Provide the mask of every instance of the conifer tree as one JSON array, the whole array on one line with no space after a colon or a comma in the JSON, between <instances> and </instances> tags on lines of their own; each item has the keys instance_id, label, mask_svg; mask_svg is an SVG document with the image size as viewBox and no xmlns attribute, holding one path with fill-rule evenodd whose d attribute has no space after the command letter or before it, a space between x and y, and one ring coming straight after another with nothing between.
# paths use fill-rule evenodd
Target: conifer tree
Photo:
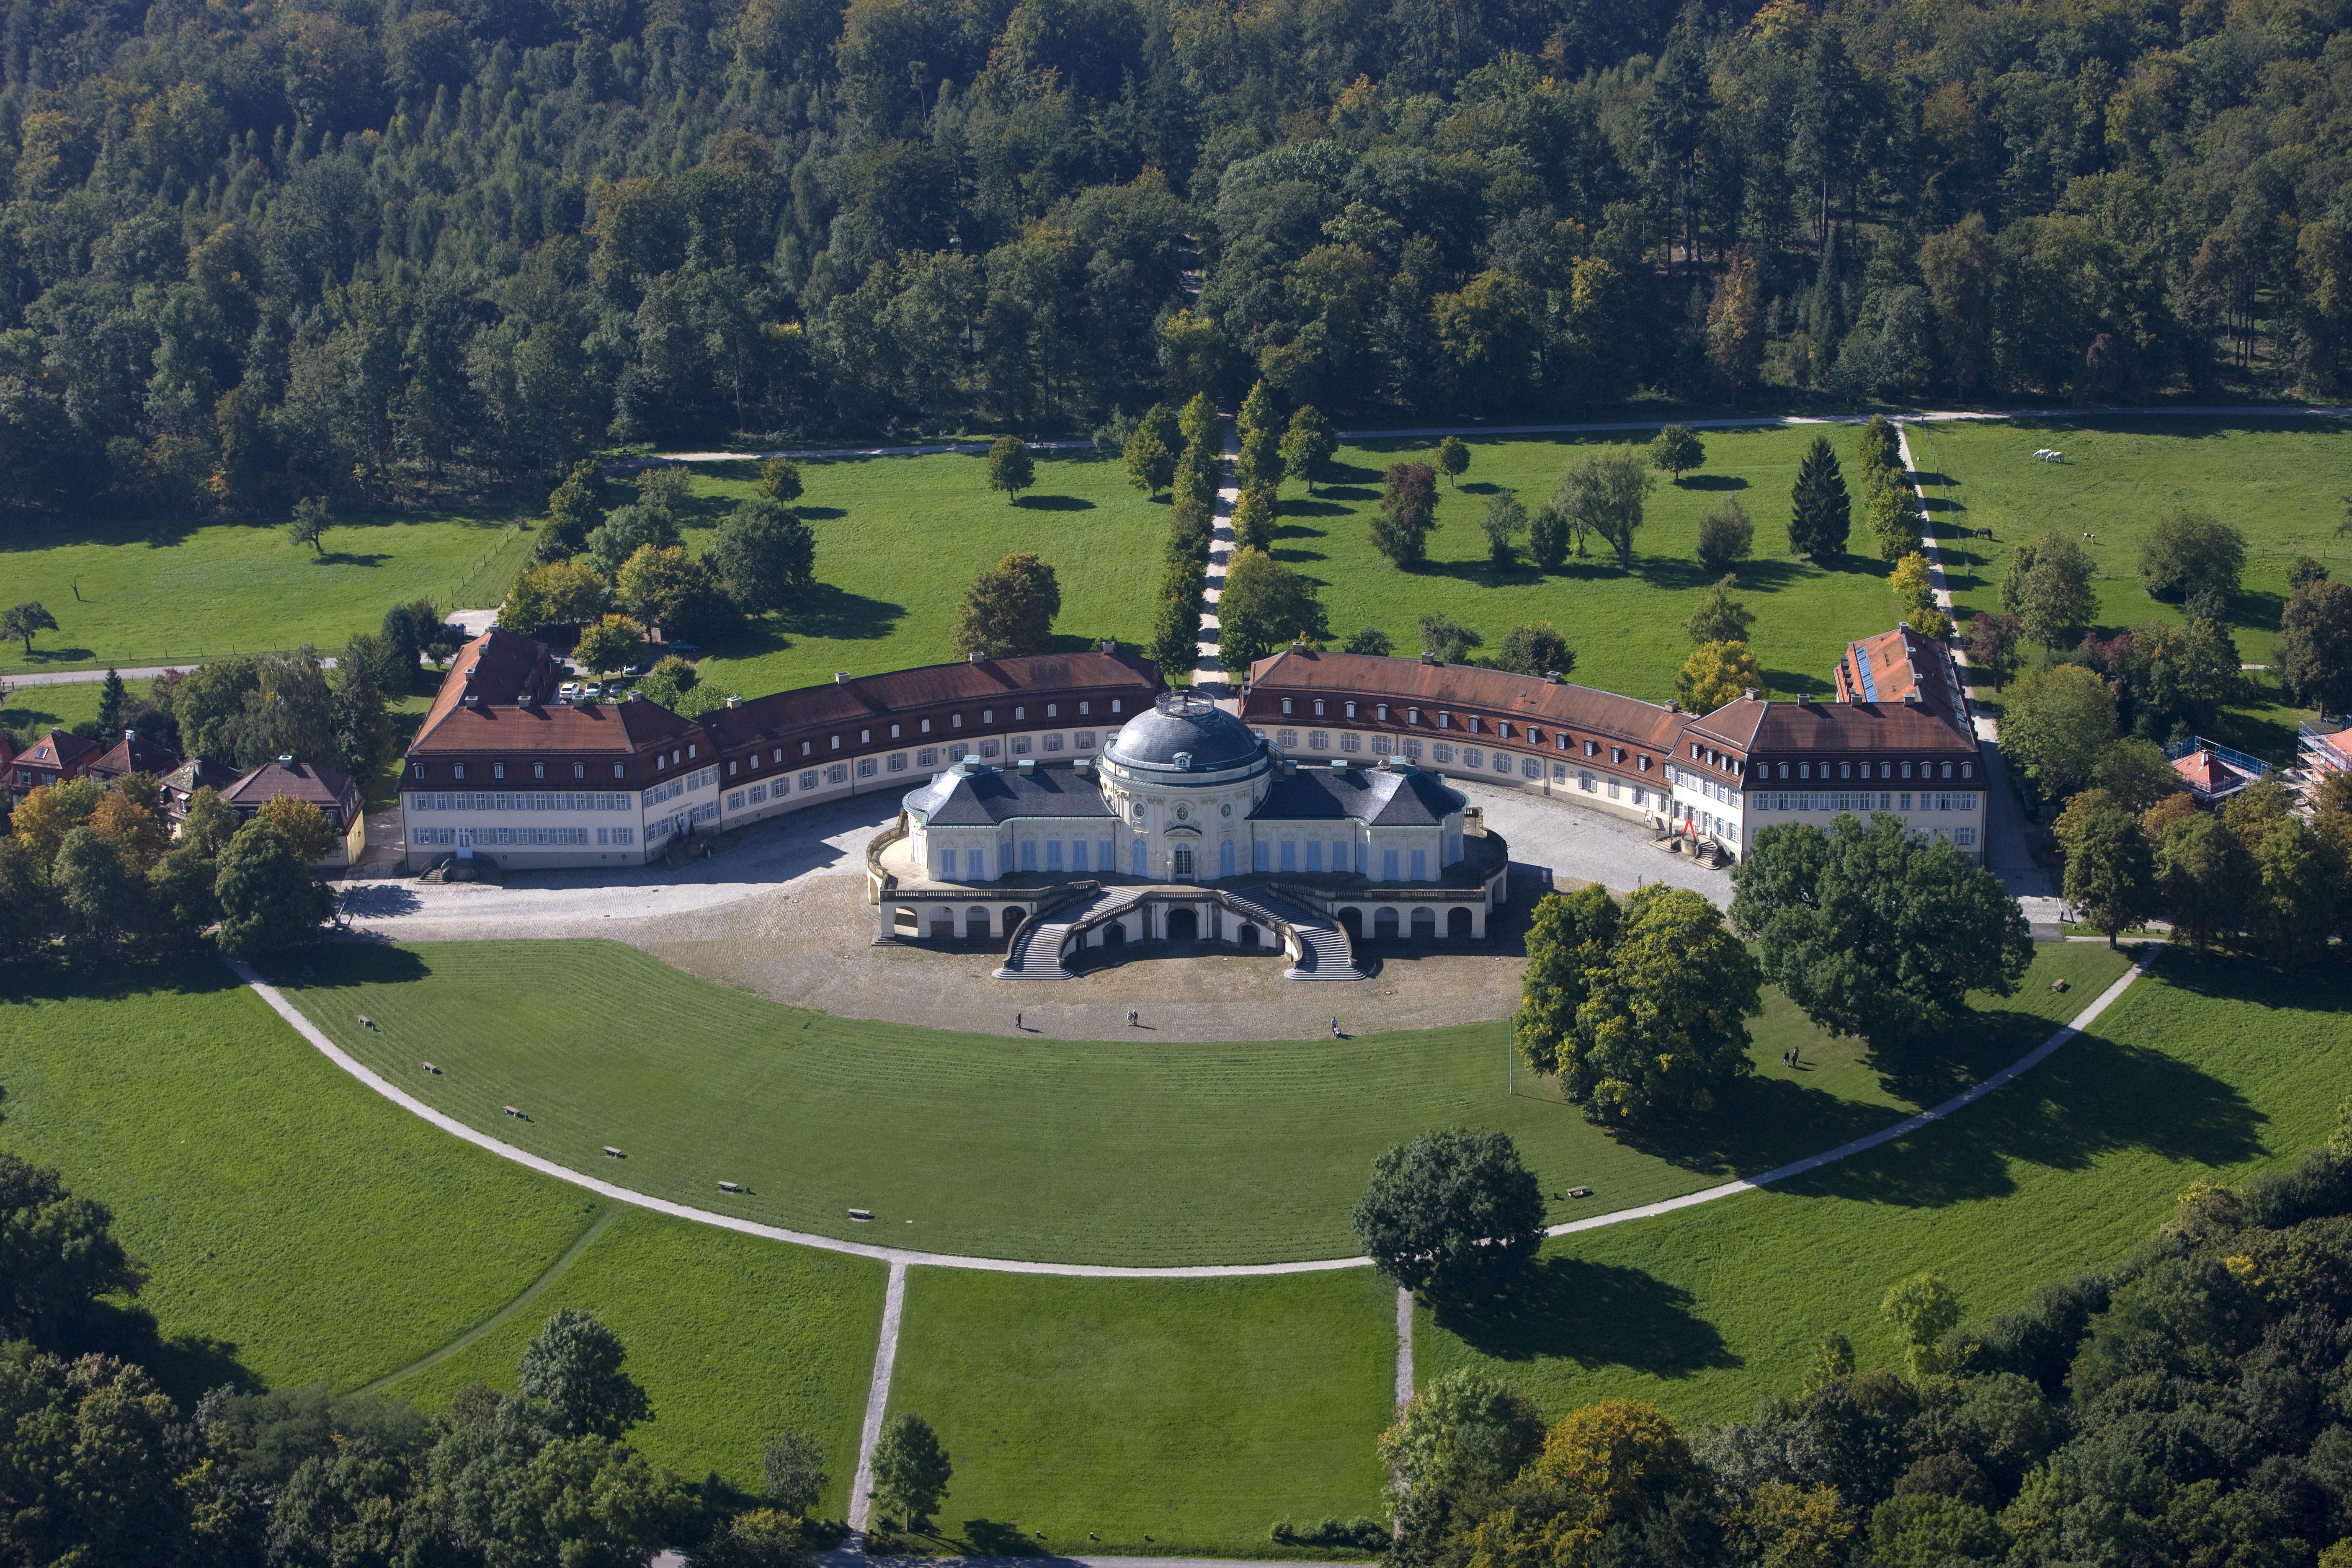
<instances>
[{"instance_id":1,"label":"conifer tree","mask_svg":"<svg viewBox=\"0 0 2352 1568\"><path fill-rule=\"evenodd\" d=\"M1802 458L1792 491L1790 541L1791 552L1822 565L1830 564L1843 554L1851 525L1850 496L1834 452L1826 437L1817 436Z\"/></svg>"}]
</instances>

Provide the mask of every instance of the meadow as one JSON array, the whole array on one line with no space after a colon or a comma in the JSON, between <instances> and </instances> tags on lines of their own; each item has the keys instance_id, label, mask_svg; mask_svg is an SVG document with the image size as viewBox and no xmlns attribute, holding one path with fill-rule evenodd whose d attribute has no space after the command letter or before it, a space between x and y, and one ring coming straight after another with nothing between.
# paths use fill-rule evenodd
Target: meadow
<instances>
[{"instance_id":1,"label":"meadow","mask_svg":"<svg viewBox=\"0 0 2352 1568\"><path fill-rule=\"evenodd\" d=\"M1384 441L1343 447L1333 462L1334 483L1318 482L1312 499L1296 479L1284 484L1274 553L1317 583L1331 631L1340 641L1367 626L1386 632L1400 655L1418 653L1421 616L1445 615L1478 633L1491 659L1513 626L1545 619L1559 627L1576 654L1575 682L1657 701L1674 696L1675 677L1694 646L1681 626L1717 579L1696 560L1697 526L1707 512L1728 502L1742 506L1755 525L1752 554L1738 567L1737 595L1757 616L1752 640L1769 690L1786 698L1829 693L1831 671L1848 641L1892 626L1899 613L1860 521L1847 554L1828 570L1789 552L1790 493L1801 456L1816 437L1826 435L1857 492L1856 427L1828 426L1701 432L1706 464L1676 483L1661 473L1646 502L1629 572L1598 539L1556 574L1538 573L1521 550L1517 565L1498 572L1490 563L1480 522L1491 496L1508 489L1532 512L1550 498L1565 470L1608 445L1647 441L1647 433L1469 439L1470 463L1457 488L1439 481L1438 530L1430 536L1428 561L1411 571L1396 567L1371 547L1370 530L1387 467L1402 461L1433 462L1433 442Z\"/></svg>"},{"instance_id":2,"label":"meadow","mask_svg":"<svg viewBox=\"0 0 2352 1568\"><path fill-rule=\"evenodd\" d=\"M1551 1241L1527 1288L1465 1311L1421 1312L1415 1345L1421 1379L1476 1361L1494 1366L1553 1413L1615 1395L1653 1399L1686 1422L1747 1418L1765 1394L1794 1394L1821 1335L1850 1335L1862 1365L1895 1363L1898 1347L1876 1307L1889 1285L1920 1268L1941 1273L1959 1293L1971 1321L2019 1305L2044 1284L2120 1258L2155 1229L2191 1182L2209 1173L2231 1181L2296 1158L2335 1130L2337 1103L2352 1089L2352 981L2338 968L2285 976L2243 962L2168 953L2094 1027L2022 1079L1949 1121L1804 1177L1669 1216Z\"/></svg>"},{"instance_id":3,"label":"meadow","mask_svg":"<svg viewBox=\"0 0 2352 1568\"><path fill-rule=\"evenodd\" d=\"M746 696L824 682L843 669L857 675L953 660L950 635L956 612L974 577L1011 552L1035 552L1055 568L1064 605L1055 625L1057 646L1075 649L1108 637L1137 646L1149 634L1169 510L1167 497L1150 501L1129 486L1119 458L1085 451L1035 453L1036 486L1013 502L987 487L985 458L965 454L814 460L801 464L806 491L796 506L815 532L817 588L801 606L755 622L715 642L698 663L703 679ZM700 553L727 510L758 492L756 464L696 465L686 535L688 549Z\"/></svg>"},{"instance_id":4,"label":"meadow","mask_svg":"<svg viewBox=\"0 0 2352 1568\"><path fill-rule=\"evenodd\" d=\"M773 1245L614 1205L459 1142L390 1106L324 1059L215 962L191 961L83 973L16 968L0 1000L6 1096L0 1146L61 1170L75 1191L110 1205L117 1235L151 1272L137 1303L156 1318L162 1350L142 1352L183 1403L224 1382L352 1390L373 1385L436 1413L459 1385L478 1378L510 1389L521 1349L551 1311L586 1306L620 1331L657 1415L635 1439L648 1455L695 1479L715 1468L734 1486L757 1489L761 1443L784 1426L810 1429L835 1461L833 1509L841 1512L879 1323L884 1268L857 1258Z\"/></svg>"},{"instance_id":5,"label":"meadow","mask_svg":"<svg viewBox=\"0 0 2352 1568\"><path fill-rule=\"evenodd\" d=\"M532 535L505 518L441 514L373 514L335 519L320 552L290 542L281 523L52 521L13 522L0 546L0 578L7 581L10 603L37 599L57 618L59 628L37 635L29 659L20 641L0 642L0 673L190 663L226 654L289 650L307 643L331 654L354 632L376 629L389 606L423 597L445 610L494 605L528 554Z\"/></svg>"},{"instance_id":6,"label":"meadow","mask_svg":"<svg viewBox=\"0 0 2352 1568\"><path fill-rule=\"evenodd\" d=\"M635 1190L793 1228L954 1254L1120 1264L1234 1263L1348 1256L1356 1249L1348 1217L1375 1154L1430 1125L1494 1126L1512 1134L1550 1194L1586 1185L1590 1198L1555 1197L1554 1219L1653 1201L1825 1147L1894 1119L1907 1104L1857 1059L1854 1042L1827 1040L1784 1003L1758 1022L1758 1076L1712 1135L1650 1142L1609 1135L1538 1085L1510 1094L1508 1022L1339 1040L1160 1045L962 1036L802 1011L692 978L617 942L475 942L336 947L316 955L314 974L287 976L287 995L344 1048L435 1107L552 1160L601 1167L605 1144L627 1152L617 1176ZM2047 945L2016 997L1987 1005L1960 1027L1969 1071L1983 1072L2022 1053L2121 970L2122 961L2095 946ZM1778 1056L1793 1044L1809 1065L1782 1069ZM2047 988L2064 974L2072 997Z\"/></svg>"},{"instance_id":7,"label":"meadow","mask_svg":"<svg viewBox=\"0 0 2352 1568\"><path fill-rule=\"evenodd\" d=\"M1327 1547L1276 1548L1268 1527L1283 1516L1307 1529L1320 1518L1378 1514L1381 1477L1374 1443L1391 1418L1395 1360L1396 1291L1368 1269L1259 1279L1113 1281L910 1268L890 1410L919 1412L936 1427L956 1467L939 1521L947 1546L969 1555L1004 1555L1011 1547L1064 1554L1196 1552L1234 1557L1333 1556Z\"/></svg>"},{"instance_id":8,"label":"meadow","mask_svg":"<svg viewBox=\"0 0 2352 1568\"><path fill-rule=\"evenodd\" d=\"M96 680L36 685L0 681L7 689L0 698L0 725L21 744L58 728L68 729L97 719L102 682ZM145 682L129 683L134 695L141 694Z\"/></svg>"}]
</instances>

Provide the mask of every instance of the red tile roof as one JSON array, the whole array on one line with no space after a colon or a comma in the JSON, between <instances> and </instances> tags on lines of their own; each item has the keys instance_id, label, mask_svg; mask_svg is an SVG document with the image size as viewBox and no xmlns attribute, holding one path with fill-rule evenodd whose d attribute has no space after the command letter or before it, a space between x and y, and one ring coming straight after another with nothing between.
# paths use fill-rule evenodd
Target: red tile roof
<instances>
[{"instance_id":1,"label":"red tile roof","mask_svg":"<svg viewBox=\"0 0 2352 1568\"><path fill-rule=\"evenodd\" d=\"M1904 626L1848 645L1834 672L1838 701L1902 703L1916 694L1923 704L1947 719L1957 721L1966 710L1956 670L1945 644Z\"/></svg>"},{"instance_id":2,"label":"red tile roof","mask_svg":"<svg viewBox=\"0 0 2352 1568\"><path fill-rule=\"evenodd\" d=\"M1691 723L1688 734L1754 757L1871 752L1893 754L1912 752L1933 754L1975 754L1979 747L1973 736L1924 702L1787 702L1740 699Z\"/></svg>"},{"instance_id":3,"label":"red tile roof","mask_svg":"<svg viewBox=\"0 0 2352 1568\"><path fill-rule=\"evenodd\" d=\"M96 776L114 778L142 772L161 779L181 766L182 758L159 743L137 735L134 731L127 731L115 745L88 765L87 772Z\"/></svg>"},{"instance_id":4,"label":"red tile roof","mask_svg":"<svg viewBox=\"0 0 2352 1568\"><path fill-rule=\"evenodd\" d=\"M1297 693L1326 694L1435 709L1461 709L1604 736L1654 751L1671 751L1690 717L1670 708L1585 687L1481 667L1406 658L1307 650L1292 647L1254 662L1241 713L1253 722L1279 720L1278 698ZM1405 717L1399 712L1387 723L1403 729ZM1375 721L1360 714L1354 724L1370 728ZM1324 723L1339 723L1336 715L1325 714Z\"/></svg>"},{"instance_id":5,"label":"red tile roof","mask_svg":"<svg viewBox=\"0 0 2352 1568\"><path fill-rule=\"evenodd\" d=\"M693 723L652 702L638 700L617 704L541 704L523 708L485 701L478 706L458 706L431 714L407 750L410 757L562 753L619 757L630 755L687 731Z\"/></svg>"},{"instance_id":6,"label":"red tile roof","mask_svg":"<svg viewBox=\"0 0 2352 1568\"><path fill-rule=\"evenodd\" d=\"M251 771L219 794L224 802L237 806L257 807L280 795L304 800L322 808L350 804L357 796L354 781L334 770L298 761L273 761Z\"/></svg>"},{"instance_id":7,"label":"red tile roof","mask_svg":"<svg viewBox=\"0 0 2352 1568\"><path fill-rule=\"evenodd\" d=\"M103 750L95 741L61 730L53 730L18 754L15 761L27 765L58 769L68 773L79 771Z\"/></svg>"},{"instance_id":8,"label":"red tile roof","mask_svg":"<svg viewBox=\"0 0 2352 1568\"><path fill-rule=\"evenodd\" d=\"M2224 764L2210 752L2200 749L2175 760L2172 764L2174 771L2194 793L2209 795L2235 790L2246 783L2242 776Z\"/></svg>"},{"instance_id":9,"label":"red tile roof","mask_svg":"<svg viewBox=\"0 0 2352 1568\"><path fill-rule=\"evenodd\" d=\"M554 693L558 671L549 649L533 639L495 628L466 644L457 653L416 736L421 742L447 715L462 708L469 696L481 704L512 705L520 694L542 701Z\"/></svg>"},{"instance_id":10,"label":"red tile roof","mask_svg":"<svg viewBox=\"0 0 2352 1568\"><path fill-rule=\"evenodd\" d=\"M1091 648L1076 652L925 666L774 693L704 715L700 721L722 751L769 735L940 707L1000 699L1046 700L1064 691L1129 690L1141 707L1161 688L1159 671L1150 661L1125 650Z\"/></svg>"}]
</instances>

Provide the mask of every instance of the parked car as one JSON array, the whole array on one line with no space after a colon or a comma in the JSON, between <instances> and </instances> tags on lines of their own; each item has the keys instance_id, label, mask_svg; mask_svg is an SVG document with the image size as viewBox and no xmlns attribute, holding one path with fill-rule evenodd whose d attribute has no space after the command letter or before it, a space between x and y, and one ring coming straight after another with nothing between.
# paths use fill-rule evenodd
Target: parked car
<instances>
[{"instance_id":1,"label":"parked car","mask_svg":"<svg viewBox=\"0 0 2352 1568\"><path fill-rule=\"evenodd\" d=\"M690 658L698 656L700 650L698 645L691 642L675 641L667 645L667 654Z\"/></svg>"},{"instance_id":2,"label":"parked car","mask_svg":"<svg viewBox=\"0 0 2352 1568\"><path fill-rule=\"evenodd\" d=\"M560 689L560 696L566 702L578 701L589 690L582 682L565 682Z\"/></svg>"}]
</instances>

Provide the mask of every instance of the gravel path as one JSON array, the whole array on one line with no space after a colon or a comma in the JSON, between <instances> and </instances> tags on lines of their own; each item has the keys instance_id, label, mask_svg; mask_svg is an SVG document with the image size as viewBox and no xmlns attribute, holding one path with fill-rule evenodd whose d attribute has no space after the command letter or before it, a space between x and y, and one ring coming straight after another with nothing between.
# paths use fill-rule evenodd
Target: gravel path
<instances>
[{"instance_id":1,"label":"gravel path","mask_svg":"<svg viewBox=\"0 0 2352 1568\"><path fill-rule=\"evenodd\" d=\"M768 1226L637 1193L521 1150L441 1112L387 1081L338 1047L248 965L226 960L243 983L315 1048L365 1086L454 1136L521 1165L625 1204L739 1233L886 1262L898 1269L915 1265L1006 1273L1097 1279L1199 1279L1305 1274L1370 1267L1370 1258L1360 1257L1272 1263L1160 1267L1088 1265L972 1257L877 1246ZM2077 1016L2017 1061L1933 1108L1828 1151L1748 1177L1654 1204L1623 1209L1549 1227L1546 1235L1556 1237L1653 1217L1729 1197L1821 1168L1917 1131L1966 1108L2040 1064L2091 1024L2145 971L2163 944L2142 943L2140 959Z\"/></svg>"}]
</instances>

